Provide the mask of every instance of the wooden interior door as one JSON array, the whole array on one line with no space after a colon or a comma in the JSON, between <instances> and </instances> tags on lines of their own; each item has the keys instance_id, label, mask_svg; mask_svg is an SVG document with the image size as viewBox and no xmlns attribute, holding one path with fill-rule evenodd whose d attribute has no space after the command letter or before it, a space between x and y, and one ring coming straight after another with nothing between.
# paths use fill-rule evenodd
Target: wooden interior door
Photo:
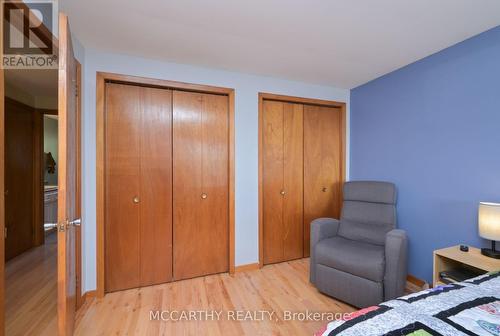
<instances>
[{"instance_id":1,"label":"wooden interior door","mask_svg":"<svg viewBox=\"0 0 500 336\"><path fill-rule=\"evenodd\" d=\"M310 256L310 224L313 219L324 217L339 218L342 201L342 167L343 163L342 152L342 112L340 108L310 105L305 105L304 110L304 257Z\"/></svg>"},{"instance_id":2,"label":"wooden interior door","mask_svg":"<svg viewBox=\"0 0 500 336\"><path fill-rule=\"evenodd\" d=\"M74 327L76 304L76 258L75 225L79 225L79 220L76 216L77 212L76 180L78 156L77 145L77 101L77 64L73 51L67 15L59 14L59 68L58 91L58 111L59 115L58 128L59 133L58 142L59 161L58 184L58 281L58 322L59 336L72 335Z\"/></svg>"},{"instance_id":3,"label":"wooden interior door","mask_svg":"<svg viewBox=\"0 0 500 336\"><path fill-rule=\"evenodd\" d=\"M181 91L174 91L173 98L173 203L174 279L178 280L216 273L227 272L229 265L229 142L229 102L227 96Z\"/></svg>"},{"instance_id":4,"label":"wooden interior door","mask_svg":"<svg viewBox=\"0 0 500 336\"><path fill-rule=\"evenodd\" d=\"M34 156L35 152L34 143L34 136L35 112L33 108L10 99L6 99L5 106L5 207L5 261L9 260L33 247L34 229L35 218L34 213L34 197L35 171Z\"/></svg>"},{"instance_id":5,"label":"wooden interior door","mask_svg":"<svg viewBox=\"0 0 500 336\"><path fill-rule=\"evenodd\" d=\"M263 224L264 263L269 264L302 257L303 249L303 118L303 105L264 100L263 105L263 151L262 155L263 163Z\"/></svg>"},{"instance_id":6,"label":"wooden interior door","mask_svg":"<svg viewBox=\"0 0 500 336\"><path fill-rule=\"evenodd\" d=\"M107 83L106 88L106 103L105 116L106 130L105 177L106 183L105 198L106 202L105 263L106 270L105 285L107 292L167 282L172 278L172 219L171 124L172 91L168 90L113 83Z\"/></svg>"}]
</instances>

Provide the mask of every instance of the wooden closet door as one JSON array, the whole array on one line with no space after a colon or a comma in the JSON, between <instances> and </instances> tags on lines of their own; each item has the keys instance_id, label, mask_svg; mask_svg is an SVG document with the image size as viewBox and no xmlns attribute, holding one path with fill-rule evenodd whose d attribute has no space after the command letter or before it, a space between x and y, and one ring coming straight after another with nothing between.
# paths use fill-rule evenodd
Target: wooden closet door
<instances>
[{"instance_id":1,"label":"wooden closet door","mask_svg":"<svg viewBox=\"0 0 500 336\"><path fill-rule=\"evenodd\" d=\"M139 206L140 212L140 281L142 286L168 282L172 280L172 135L172 90L142 87L141 92L142 116L140 139L140 190L139 194L140 200Z\"/></svg>"},{"instance_id":2,"label":"wooden closet door","mask_svg":"<svg viewBox=\"0 0 500 336\"><path fill-rule=\"evenodd\" d=\"M263 224L264 263L269 264L298 258L302 257L303 247L303 106L299 104L286 103L266 100L263 103L263 151L262 155L263 163Z\"/></svg>"},{"instance_id":3,"label":"wooden closet door","mask_svg":"<svg viewBox=\"0 0 500 336\"><path fill-rule=\"evenodd\" d=\"M283 251L284 247L283 234L283 197L282 193L284 188L284 118L283 103L274 101L269 101L265 100L263 103L262 132L263 188L263 242L264 265L283 261Z\"/></svg>"},{"instance_id":4,"label":"wooden closet door","mask_svg":"<svg viewBox=\"0 0 500 336\"><path fill-rule=\"evenodd\" d=\"M305 105L304 110L304 256L310 256L310 224L312 220L322 217L339 218L342 201L341 197L342 189L342 137L341 108Z\"/></svg>"},{"instance_id":5,"label":"wooden closet door","mask_svg":"<svg viewBox=\"0 0 500 336\"><path fill-rule=\"evenodd\" d=\"M228 96L178 91L174 91L173 98L173 182L174 276L176 280L228 271L229 245L229 177L228 173L229 127L228 119L229 115Z\"/></svg>"},{"instance_id":6,"label":"wooden closet door","mask_svg":"<svg viewBox=\"0 0 500 336\"><path fill-rule=\"evenodd\" d=\"M112 83L106 85L106 230L105 234L106 292L160 283L170 281L172 277L172 218L171 135L171 91L167 90Z\"/></svg>"},{"instance_id":7,"label":"wooden closet door","mask_svg":"<svg viewBox=\"0 0 500 336\"><path fill-rule=\"evenodd\" d=\"M141 113L140 94L141 88L137 86L117 84L106 84L106 113L105 118L106 130L105 141L106 147L105 170L105 224L105 282L106 292L110 292L140 286L140 245L139 240L140 232L139 221L140 213L138 204L134 203L134 197L139 196L140 180L140 131Z\"/></svg>"},{"instance_id":8,"label":"wooden closet door","mask_svg":"<svg viewBox=\"0 0 500 336\"><path fill-rule=\"evenodd\" d=\"M303 257L303 174L303 112L304 106L301 104L284 103L284 145L284 187L285 195L283 195L283 260L291 260Z\"/></svg>"}]
</instances>

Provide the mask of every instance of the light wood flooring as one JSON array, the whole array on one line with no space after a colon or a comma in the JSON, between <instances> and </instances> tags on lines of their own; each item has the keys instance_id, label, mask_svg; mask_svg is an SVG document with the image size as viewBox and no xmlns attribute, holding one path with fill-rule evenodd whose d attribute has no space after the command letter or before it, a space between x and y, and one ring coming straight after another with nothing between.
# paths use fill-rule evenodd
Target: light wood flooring
<instances>
[{"instance_id":1,"label":"light wood flooring","mask_svg":"<svg viewBox=\"0 0 500 336\"><path fill-rule=\"evenodd\" d=\"M57 325L57 251L56 232L46 237L45 245L34 248L18 256L6 263L5 276L5 305L6 335L11 336L44 335L51 336L56 335Z\"/></svg>"},{"instance_id":2,"label":"light wood flooring","mask_svg":"<svg viewBox=\"0 0 500 336\"><path fill-rule=\"evenodd\" d=\"M299 312L311 311L318 312L353 312L354 308L319 293L308 281L309 267L308 258L284 263L266 266L259 270L248 271L231 276L227 274L214 275L143 288L129 290L107 294L103 299L91 299L84 304L77 314L76 335L252 335L311 335L324 325L327 321L283 321L284 311ZM203 311L208 310L222 311L221 321L185 321L179 322L150 320L150 310L183 312L189 310ZM278 319L259 321L228 321L227 312L232 310L251 311L274 311Z\"/></svg>"},{"instance_id":3,"label":"light wood flooring","mask_svg":"<svg viewBox=\"0 0 500 336\"><path fill-rule=\"evenodd\" d=\"M77 313L76 335L223 335L311 335L324 325L327 321L283 321L284 312L351 312L355 309L318 292L308 281L309 267L308 258L294 261L266 266L259 270L252 270L234 275L220 274L107 294L103 299L89 299ZM57 289L56 275L57 245L53 234L44 246L35 248L8 262L6 266L6 336L26 335L56 335L57 321L56 301ZM181 312L190 310L203 311L211 310L222 311L220 321L150 321L150 310L167 311L176 311L178 317ZM229 311L273 311L275 315L271 320L266 317L263 321L227 321Z\"/></svg>"}]
</instances>

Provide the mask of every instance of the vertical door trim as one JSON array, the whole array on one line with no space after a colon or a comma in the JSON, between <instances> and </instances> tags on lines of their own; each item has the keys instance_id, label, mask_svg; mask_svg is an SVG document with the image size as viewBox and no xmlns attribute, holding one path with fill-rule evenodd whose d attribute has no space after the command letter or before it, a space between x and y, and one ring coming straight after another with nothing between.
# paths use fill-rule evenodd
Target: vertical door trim
<instances>
[{"instance_id":1,"label":"vertical door trim","mask_svg":"<svg viewBox=\"0 0 500 336\"><path fill-rule=\"evenodd\" d=\"M104 116L105 110L105 100L106 96L105 85L108 82L126 83L134 85L156 87L168 89L188 91L222 95L227 96L229 105L229 128L228 132L229 148L229 159L228 163L229 175L229 254L229 273L233 275L235 268L235 184L234 139L235 135L234 128L234 118L235 110L234 89L204 85L179 82L159 79L155 79L103 72L96 72L96 79L96 180L97 184L96 189L96 212L97 276L97 288L96 293L97 297L102 298L105 294L105 245L104 243L105 227L105 120Z\"/></svg>"},{"instance_id":2,"label":"vertical door trim","mask_svg":"<svg viewBox=\"0 0 500 336\"><path fill-rule=\"evenodd\" d=\"M229 104L229 154L228 166L229 172L229 246L229 273L234 275L235 271L235 122L234 118L235 110L235 103L234 90L231 88L228 94Z\"/></svg>"},{"instance_id":3,"label":"vertical door trim","mask_svg":"<svg viewBox=\"0 0 500 336\"><path fill-rule=\"evenodd\" d=\"M341 112L341 156L342 160L341 169L341 178L344 183L346 179L346 103L342 102L300 97L281 95L262 92L258 94L258 104L259 108L258 115L258 190L258 207L259 229L259 265L262 269L264 265L263 226L263 175L264 171L262 154L263 152L263 103L265 100L285 102L286 103L298 103L308 105L313 105L340 108Z\"/></svg>"},{"instance_id":4,"label":"vertical door trim","mask_svg":"<svg viewBox=\"0 0 500 336\"><path fill-rule=\"evenodd\" d=\"M4 180L5 152L4 151L5 129L5 107L4 102L5 98L4 93L4 70L0 68L0 232L3 237L4 236L5 224L5 197L4 193L5 189ZM5 335L5 259L5 238L0 239L0 336ZM0 47L3 51L3 39L0 39ZM0 16L3 17L3 10L0 5ZM0 28L0 33L3 34L3 24Z\"/></svg>"},{"instance_id":5,"label":"vertical door trim","mask_svg":"<svg viewBox=\"0 0 500 336\"><path fill-rule=\"evenodd\" d=\"M34 128L34 206L34 222L33 220L34 230L33 245L34 247L42 245L45 243L44 219L44 165L42 164L43 160L44 150L43 144L44 140L44 114L53 115L58 115L57 109L44 109L34 108L35 127ZM7 96L6 99L10 99Z\"/></svg>"},{"instance_id":6,"label":"vertical door trim","mask_svg":"<svg viewBox=\"0 0 500 336\"><path fill-rule=\"evenodd\" d=\"M33 204L34 209L33 212L34 217L33 220L33 247L43 245L45 240L44 227L44 167L42 163L44 154L43 145L43 115L40 110L35 108L34 111L34 136L33 145L34 143L33 176L34 193Z\"/></svg>"},{"instance_id":7,"label":"vertical door trim","mask_svg":"<svg viewBox=\"0 0 500 336\"><path fill-rule=\"evenodd\" d=\"M76 59L77 71L77 75L76 82L77 88L76 92L77 94L76 103L77 107L76 114L77 145L76 143L77 150L76 171L76 218L82 218L82 150L81 152L82 144L82 111L81 104L82 98L81 94L82 92L81 88L82 84L81 77L81 63ZM77 310L83 305L82 282L82 236L83 228L85 224L82 219L81 225L76 228L75 236L76 246L76 308Z\"/></svg>"}]
</instances>

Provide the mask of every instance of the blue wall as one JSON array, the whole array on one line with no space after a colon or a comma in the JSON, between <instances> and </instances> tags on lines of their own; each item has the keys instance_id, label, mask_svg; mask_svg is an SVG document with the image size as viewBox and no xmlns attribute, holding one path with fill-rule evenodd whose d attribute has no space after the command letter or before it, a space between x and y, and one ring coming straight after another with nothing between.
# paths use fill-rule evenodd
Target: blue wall
<instances>
[{"instance_id":1,"label":"blue wall","mask_svg":"<svg viewBox=\"0 0 500 336\"><path fill-rule=\"evenodd\" d=\"M398 225L407 231L410 241L409 273L431 282L432 274L432 250L461 243L477 246L486 246L490 243L478 237L477 228L477 209L479 201L489 201L500 202L500 26L361 86L351 91L351 180L368 179L393 181L398 186Z\"/></svg>"}]
</instances>

